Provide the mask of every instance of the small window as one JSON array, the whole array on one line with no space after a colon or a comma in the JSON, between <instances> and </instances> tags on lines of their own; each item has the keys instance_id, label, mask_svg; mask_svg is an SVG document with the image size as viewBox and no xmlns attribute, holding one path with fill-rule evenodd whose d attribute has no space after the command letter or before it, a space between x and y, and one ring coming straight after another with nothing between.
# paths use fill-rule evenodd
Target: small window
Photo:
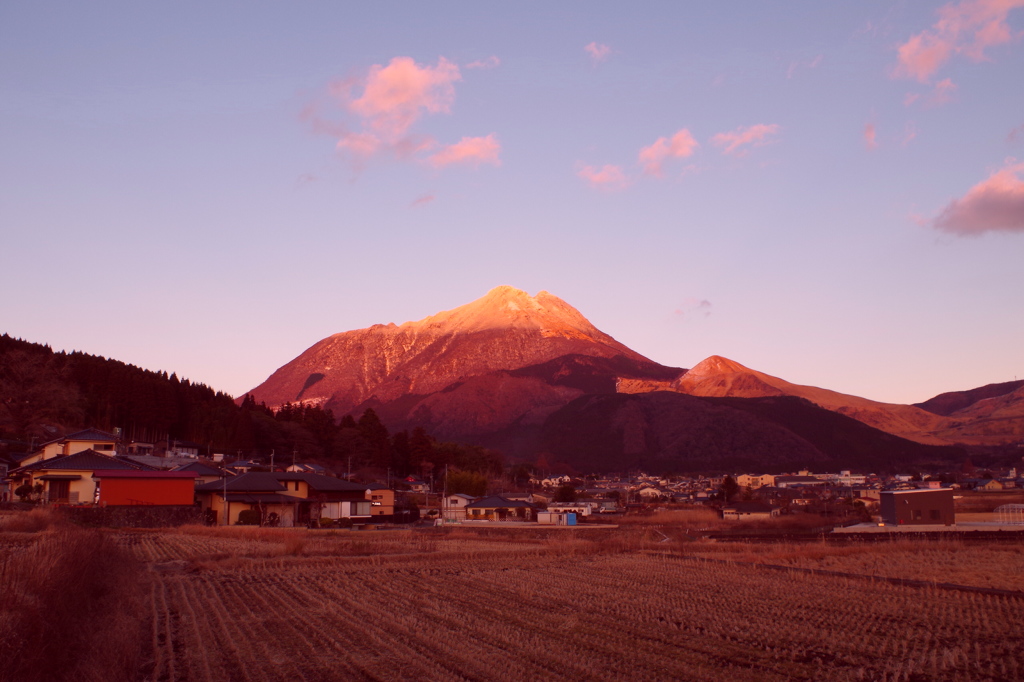
<instances>
[{"instance_id":1,"label":"small window","mask_svg":"<svg viewBox=\"0 0 1024 682\"><path fill-rule=\"evenodd\" d=\"M941 515L940 510L936 509L931 509L929 515L931 520L941 520Z\"/></svg>"},{"instance_id":2,"label":"small window","mask_svg":"<svg viewBox=\"0 0 1024 682\"><path fill-rule=\"evenodd\" d=\"M915 520L921 520L922 518L922 511L920 510L913 510L912 513L912 519Z\"/></svg>"}]
</instances>

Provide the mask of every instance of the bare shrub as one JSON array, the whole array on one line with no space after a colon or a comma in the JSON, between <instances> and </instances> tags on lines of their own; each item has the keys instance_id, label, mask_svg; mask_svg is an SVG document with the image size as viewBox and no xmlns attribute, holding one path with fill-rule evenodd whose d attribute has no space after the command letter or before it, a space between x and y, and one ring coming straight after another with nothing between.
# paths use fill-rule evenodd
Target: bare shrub
<instances>
[{"instance_id":1,"label":"bare shrub","mask_svg":"<svg viewBox=\"0 0 1024 682\"><path fill-rule=\"evenodd\" d=\"M130 555L111 542L102 532L68 527L40 535L33 545L10 556L0 567L0 591L4 596L0 609L0 679L24 682L61 679L108 681L134 679L138 669L140 649L138 640L141 591L139 566Z\"/></svg>"},{"instance_id":2,"label":"bare shrub","mask_svg":"<svg viewBox=\"0 0 1024 682\"><path fill-rule=\"evenodd\" d=\"M50 509L38 508L25 512L18 512L7 516L0 520L0 531L13 532L27 532L32 533L46 530L52 527L64 525L66 521L60 514Z\"/></svg>"}]
</instances>

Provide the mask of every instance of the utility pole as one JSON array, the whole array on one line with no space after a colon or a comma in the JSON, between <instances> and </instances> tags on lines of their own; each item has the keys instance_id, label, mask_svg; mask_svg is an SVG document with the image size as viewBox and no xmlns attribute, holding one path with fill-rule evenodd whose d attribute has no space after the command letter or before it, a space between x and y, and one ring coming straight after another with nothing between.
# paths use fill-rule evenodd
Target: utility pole
<instances>
[{"instance_id":1,"label":"utility pole","mask_svg":"<svg viewBox=\"0 0 1024 682\"><path fill-rule=\"evenodd\" d=\"M270 459L270 464L271 472L275 471L274 470L274 461L275 451L276 450L272 449Z\"/></svg>"}]
</instances>

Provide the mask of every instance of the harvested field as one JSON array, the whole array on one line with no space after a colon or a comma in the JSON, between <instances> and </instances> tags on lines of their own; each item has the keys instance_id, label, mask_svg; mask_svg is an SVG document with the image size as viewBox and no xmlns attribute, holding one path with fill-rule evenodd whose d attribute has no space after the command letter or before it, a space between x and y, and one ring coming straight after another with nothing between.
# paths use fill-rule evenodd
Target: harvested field
<instances>
[{"instance_id":1,"label":"harvested field","mask_svg":"<svg viewBox=\"0 0 1024 682\"><path fill-rule=\"evenodd\" d=\"M659 530L637 527L619 531L541 532L533 530L372 532L191 528L107 533L111 546L136 556L144 637L137 680L466 680L583 679L804 680L1019 679L1024 676L1024 634L1020 630L1024 599L786 571L768 571L720 560L749 561L744 552L763 552L765 562L865 571L884 560L883 545L830 547L786 546L667 541ZM892 571L931 564L943 583L960 574L961 546L909 542L890 547ZM991 548L987 561L1019 568L1018 546ZM18 557L31 534L4 533L0 544L12 543L0 556Z\"/></svg>"},{"instance_id":2,"label":"harvested field","mask_svg":"<svg viewBox=\"0 0 1024 682\"><path fill-rule=\"evenodd\" d=\"M713 558L851 573L880 577L909 579L1024 592L1024 544L1014 543L984 545L956 540L911 540L895 538L891 541L853 545L819 542L803 544L779 543L693 543L684 550L697 556Z\"/></svg>"}]
</instances>

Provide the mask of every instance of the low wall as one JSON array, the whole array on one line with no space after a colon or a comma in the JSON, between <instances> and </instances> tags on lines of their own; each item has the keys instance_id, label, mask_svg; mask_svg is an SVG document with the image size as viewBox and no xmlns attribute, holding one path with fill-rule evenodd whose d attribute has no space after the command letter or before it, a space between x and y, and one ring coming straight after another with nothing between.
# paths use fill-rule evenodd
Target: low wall
<instances>
[{"instance_id":1,"label":"low wall","mask_svg":"<svg viewBox=\"0 0 1024 682\"><path fill-rule=\"evenodd\" d=\"M141 528L173 527L188 524L203 524L203 514L201 509L193 505L188 506L146 506L68 507L61 508L60 512L72 521L80 525L92 527L118 527Z\"/></svg>"}]
</instances>

